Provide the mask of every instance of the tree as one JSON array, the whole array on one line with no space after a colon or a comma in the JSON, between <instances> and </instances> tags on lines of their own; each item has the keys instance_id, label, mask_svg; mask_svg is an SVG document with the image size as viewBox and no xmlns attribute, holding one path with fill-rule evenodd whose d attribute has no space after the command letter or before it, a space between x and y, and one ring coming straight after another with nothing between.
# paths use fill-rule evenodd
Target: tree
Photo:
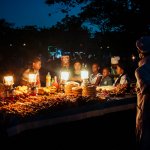
<instances>
[{"instance_id":1,"label":"tree","mask_svg":"<svg viewBox=\"0 0 150 150\"><path fill-rule=\"evenodd\" d=\"M101 33L102 32L103 33L115 31L140 33L141 32L145 32L149 31L150 21L150 15L149 17L150 11L149 6L147 1L145 0L118 0L120 1L114 0L72 0L68 1L64 0L46 0L47 5L52 5L57 3L61 4L64 9L65 9L65 14L67 10L69 13L71 7L75 7L75 6L83 4L83 3L87 3L87 5L81 9L83 10L78 16L82 22L89 22L98 26Z\"/></svg>"}]
</instances>

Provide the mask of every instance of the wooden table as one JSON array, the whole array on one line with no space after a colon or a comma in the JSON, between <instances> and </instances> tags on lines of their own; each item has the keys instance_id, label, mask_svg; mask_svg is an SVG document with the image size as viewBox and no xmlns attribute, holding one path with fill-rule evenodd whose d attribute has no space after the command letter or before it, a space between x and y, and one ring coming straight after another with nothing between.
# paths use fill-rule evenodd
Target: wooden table
<instances>
[{"instance_id":1,"label":"wooden table","mask_svg":"<svg viewBox=\"0 0 150 150\"><path fill-rule=\"evenodd\" d=\"M116 97L111 99L107 101L94 103L79 106L55 112L47 113L46 115L40 114L39 114L35 116L34 115L28 118L23 119L21 118L13 117L9 118L10 119L5 121L7 122L5 125L3 130L5 130L7 136L13 136L20 133L24 131L38 128L46 126L54 125L56 124L68 122L80 120L93 117L101 116L106 114L115 112L128 110L137 108L136 107L136 96L127 95L124 97Z\"/></svg>"}]
</instances>

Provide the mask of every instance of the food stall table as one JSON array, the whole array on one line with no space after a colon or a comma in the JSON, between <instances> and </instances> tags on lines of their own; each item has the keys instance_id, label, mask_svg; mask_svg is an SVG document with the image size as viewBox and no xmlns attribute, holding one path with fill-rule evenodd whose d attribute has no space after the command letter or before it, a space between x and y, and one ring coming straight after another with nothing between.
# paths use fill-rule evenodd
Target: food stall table
<instances>
[{"instance_id":1,"label":"food stall table","mask_svg":"<svg viewBox=\"0 0 150 150\"><path fill-rule=\"evenodd\" d=\"M104 101L93 101L76 103L75 105L71 105L70 107L60 107L55 110L54 108L52 111L48 109L36 114L30 115L26 117L21 117L14 114L9 114L1 113L1 129L5 134L7 136L13 136L18 134L24 131L43 127L48 126L74 121L100 116L110 113L134 109L136 108L136 96L134 95L127 95L123 97L114 97L110 99L108 99ZM3 134L2 132L1 135Z\"/></svg>"}]
</instances>

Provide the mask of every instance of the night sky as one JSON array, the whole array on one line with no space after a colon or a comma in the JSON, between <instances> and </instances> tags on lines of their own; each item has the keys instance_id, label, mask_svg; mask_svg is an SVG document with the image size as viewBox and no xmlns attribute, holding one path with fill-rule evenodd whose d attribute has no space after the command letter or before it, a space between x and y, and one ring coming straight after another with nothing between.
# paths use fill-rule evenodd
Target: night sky
<instances>
[{"instance_id":1,"label":"night sky","mask_svg":"<svg viewBox=\"0 0 150 150\"><path fill-rule=\"evenodd\" d=\"M66 14L62 13L61 10L61 9L65 7L57 4L50 6L49 7L46 3L45 5L45 0L0 0L0 19L4 19L9 22L15 24L15 27L20 27L28 25L36 25L39 27L51 27L51 26L56 24L59 21L64 18ZM81 10L80 8L84 5L81 5L74 8L73 7L69 13L69 16L74 15L79 15L77 14L81 12ZM50 16L48 15L51 14Z\"/></svg>"}]
</instances>

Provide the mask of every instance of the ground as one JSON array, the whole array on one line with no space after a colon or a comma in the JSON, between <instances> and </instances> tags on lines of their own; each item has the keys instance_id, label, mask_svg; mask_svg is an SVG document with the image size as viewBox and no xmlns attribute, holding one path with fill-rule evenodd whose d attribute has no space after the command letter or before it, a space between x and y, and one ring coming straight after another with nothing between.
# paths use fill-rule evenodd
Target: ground
<instances>
[{"instance_id":1,"label":"ground","mask_svg":"<svg viewBox=\"0 0 150 150\"><path fill-rule=\"evenodd\" d=\"M134 150L135 148L135 110L128 110L130 111L126 111L108 114L103 116L104 117L97 117L83 120L79 121L61 124L53 126L46 127L29 131L26 131L18 135L9 138L5 140L5 145L10 146L16 148L22 148L18 145L21 144L24 149L25 147L29 148L31 147L36 148L42 147L42 150L49 146L49 149L93 149L97 149L104 150L108 149L117 150Z\"/></svg>"}]
</instances>

